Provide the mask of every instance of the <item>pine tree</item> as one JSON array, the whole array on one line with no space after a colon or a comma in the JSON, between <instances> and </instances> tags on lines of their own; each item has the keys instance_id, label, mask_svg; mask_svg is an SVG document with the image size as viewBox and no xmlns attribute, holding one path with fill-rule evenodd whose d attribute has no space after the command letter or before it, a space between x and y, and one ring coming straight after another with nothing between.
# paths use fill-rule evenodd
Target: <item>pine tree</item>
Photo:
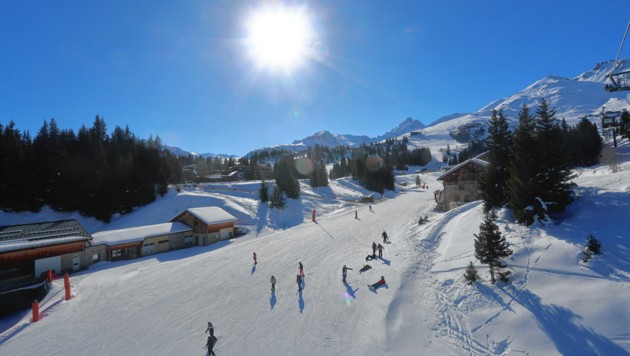
<instances>
[{"instance_id":1,"label":"pine tree","mask_svg":"<svg viewBox=\"0 0 630 356\"><path fill-rule=\"evenodd\" d=\"M535 176L538 171L536 159L538 155L536 151L535 128L535 122L529 112L529 108L524 104L519 113L519 125L514 135L512 149L512 153L509 165L509 178L507 184L507 198L508 206L512 209L517 222L529 225L533 223L534 219L534 214L532 207L536 204L535 195L539 190L536 184Z\"/></svg>"},{"instance_id":2,"label":"pine tree","mask_svg":"<svg viewBox=\"0 0 630 356\"><path fill-rule=\"evenodd\" d=\"M298 173L295 165L295 161L292 156L288 155L283 157L277 161L274 167L274 177L277 185L281 191L285 192L288 197L294 199L299 198L300 192L300 186L298 180Z\"/></svg>"},{"instance_id":3,"label":"pine tree","mask_svg":"<svg viewBox=\"0 0 630 356\"><path fill-rule=\"evenodd\" d=\"M534 204L534 213L543 218L548 214L560 213L573 202L572 189L574 185L570 181L571 175L569 162L570 158L566 150L561 129L555 115L555 110L548 107L547 101L543 98L536 112L536 147L538 147L538 163L536 167L535 183L538 195L534 197L542 200L545 204Z\"/></svg>"},{"instance_id":4,"label":"pine tree","mask_svg":"<svg viewBox=\"0 0 630 356\"><path fill-rule=\"evenodd\" d=\"M261 186L259 191L259 195L261 202L265 203L270 200L269 199L268 188L267 183L263 180L262 179Z\"/></svg>"},{"instance_id":5,"label":"pine tree","mask_svg":"<svg viewBox=\"0 0 630 356\"><path fill-rule=\"evenodd\" d=\"M415 183L417 187L420 187L421 183L421 180L419 176L417 175L416 174Z\"/></svg>"},{"instance_id":6,"label":"pine tree","mask_svg":"<svg viewBox=\"0 0 630 356\"><path fill-rule=\"evenodd\" d=\"M487 212L493 209L501 207L507 203L507 185L509 177L509 167L512 149L512 134L508 128L507 118L504 115L502 110L497 111L493 110L488 130L489 135L485 143L488 153L488 160L489 164L485 174L480 179L480 188L484 202L484 211Z\"/></svg>"},{"instance_id":7,"label":"pine tree","mask_svg":"<svg viewBox=\"0 0 630 356\"><path fill-rule=\"evenodd\" d=\"M286 205L286 203L282 190L276 185L273 190L270 202L270 206L271 208L284 209Z\"/></svg>"},{"instance_id":8,"label":"pine tree","mask_svg":"<svg viewBox=\"0 0 630 356\"><path fill-rule=\"evenodd\" d=\"M479 280L479 276L477 271L475 267L472 262L471 260L466 268L464 275L465 280L469 283L466 284L470 285L476 281Z\"/></svg>"},{"instance_id":9,"label":"pine tree","mask_svg":"<svg viewBox=\"0 0 630 356\"><path fill-rule=\"evenodd\" d=\"M504 236L503 237L498 227L495 222L497 217L495 212L492 210L484 215L484 220L480 226L480 230L479 235L475 234L475 239L474 243L475 249L475 256L480 262L489 266L491 277L491 283L494 284L496 282L495 277L495 269L503 268L506 266L502 259L511 255L513 253L509 248Z\"/></svg>"},{"instance_id":10,"label":"pine tree","mask_svg":"<svg viewBox=\"0 0 630 356\"><path fill-rule=\"evenodd\" d=\"M600 254L602 245L600 241L593 235L595 234L590 233L587 237L587 247L589 251L593 254Z\"/></svg>"}]
</instances>

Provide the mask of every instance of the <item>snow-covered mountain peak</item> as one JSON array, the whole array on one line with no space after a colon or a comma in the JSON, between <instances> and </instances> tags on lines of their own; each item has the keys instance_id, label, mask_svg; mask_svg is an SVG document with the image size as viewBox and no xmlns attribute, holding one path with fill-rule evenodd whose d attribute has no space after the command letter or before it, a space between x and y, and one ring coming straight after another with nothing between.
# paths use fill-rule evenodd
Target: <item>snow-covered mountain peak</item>
<instances>
[{"instance_id":1,"label":"snow-covered mountain peak","mask_svg":"<svg viewBox=\"0 0 630 356\"><path fill-rule=\"evenodd\" d=\"M391 138L398 137L402 135L416 130L420 130L426 127L423 123L410 117L400 123L398 126L384 134L375 138L376 142Z\"/></svg>"}]
</instances>

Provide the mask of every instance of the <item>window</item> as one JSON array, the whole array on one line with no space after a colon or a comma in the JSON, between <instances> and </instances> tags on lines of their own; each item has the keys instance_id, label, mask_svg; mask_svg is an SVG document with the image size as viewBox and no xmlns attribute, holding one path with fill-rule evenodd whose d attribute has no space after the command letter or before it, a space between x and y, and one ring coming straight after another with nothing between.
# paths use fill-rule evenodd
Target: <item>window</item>
<instances>
[{"instance_id":1,"label":"window","mask_svg":"<svg viewBox=\"0 0 630 356\"><path fill-rule=\"evenodd\" d=\"M99 254L93 254L92 259L93 257L93 262L98 262L99 260Z\"/></svg>"},{"instance_id":2,"label":"window","mask_svg":"<svg viewBox=\"0 0 630 356\"><path fill-rule=\"evenodd\" d=\"M111 251L112 257L112 258L121 257L121 251L120 249L116 249Z\"/></svg>"},{"instance_id":3,"label":"window","mask_svg":"<svg viewBox=\"0 0 630 356\"><path fill-rule=\"evenodd\" d=\"M163 241L159 241L158 244L168 243L168 240L161 240Z\"/></svg>"}]
</instances>

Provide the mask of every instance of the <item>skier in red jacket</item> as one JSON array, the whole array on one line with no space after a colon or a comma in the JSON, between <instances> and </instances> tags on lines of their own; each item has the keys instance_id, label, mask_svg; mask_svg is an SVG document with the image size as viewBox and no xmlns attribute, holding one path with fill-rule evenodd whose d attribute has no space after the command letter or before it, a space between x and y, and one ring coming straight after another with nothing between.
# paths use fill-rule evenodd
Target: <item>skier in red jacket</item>
<instances>
[{"instance_id":1,"label":"skier in red jacket","mask_svg":"<svg viewBox=\"0 0 630 356\"><path fill-rule=\"evenodd\" d=\"M386 284L386 282L384 278L384 276L381 276L380 280L375 283L371 285L370 286L371 289L374 290L381 286Z\"/></svg>"}]
</instances>

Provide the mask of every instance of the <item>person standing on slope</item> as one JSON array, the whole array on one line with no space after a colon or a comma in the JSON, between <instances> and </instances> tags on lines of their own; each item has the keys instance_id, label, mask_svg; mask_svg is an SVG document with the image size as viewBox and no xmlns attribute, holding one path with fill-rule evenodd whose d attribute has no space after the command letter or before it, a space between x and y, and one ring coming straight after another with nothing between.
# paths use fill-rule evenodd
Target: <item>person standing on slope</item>
<instances>
[{"instance_id":1,"label":"person standing on slope","mask_svg":"<svg viewBox=\"0 0 630 356\"><path fill-rule=\"evenodd\" d=\"M358 211L355 211L355 219L358 219Z\"/></svg>"},{"instance_id":2,"label":"person standing on slope","mask_svg":"<svg viewBox=\"0 0 630 356\"><path fill-rule=\"evenodd\" d=\"M376 255L376 252L377 246L375 242L373 242L372 246L373 254L372 252L373 259Z\"/></svg>"},{"instance_id":3,"label":"person standing on slope","mask_svg":"<svg viewBox=\"0 0 630 356\"><path fill-rule=\"evenodd\" d=\"M302 277L306 276L304 275L303 266L303 265L301 261L299 263L299 275Z\"/></svg>"},{"instance_id":4,"label":"person standing on slope","mask_svg":"<svg viewBox=\"0 0 630 356\"><path fill-rule=\"evenodd\" d=\"M272 275L270 280L271 286L271 291L272 293L275 292L275 288L276 280L275 276Z\"/></svg>"},{"instance_id":5,"label":"person standing on slope","mask_svg":"<svg viewBox=\"0 0 630 356\"><path fill-rule=\"evenodd\" d=\"M206 331L207 334L209 331L210 336L214 337L214 331L213 324L210 322L208 322L208 327Z\"/></svg>"},{"instance_id":6,"label":"person standing on slope","mask_svg":"<svg viewBox=\"0 0 630 356\"><path fill-rule=\"evenodd\" d=\"M208 349L208 355L216 356L214 355L216 355L214 351L213 350L214 345L215 345L217 340L213 335L208 336L206 347L203 347Z\"/></svg>"},{"instance_id":7,"label":"person standing on slope","mask_svg":"<svg viewBox=\"0 0 630 356\"><path fill-rule=\"evenodd\" d=\"M342 268L342 275L343 283L346 283L347 271L348 270L352 270L352 268L350 268L345 265Z\"/></svg>"},{"instance_id":8,"label":"person standing on slope","mask_svg":"<svg viewBox=\"0 0 630 356\"><path fill-rule=\"evenodd\" d=\"M377 247L379 254L379 258L382 258L382 252L384 248L380 243L379 243Z\"/></svg>"},{"instance_id":9,"label":"person standing on slope","mask_svg":"<svg viewBox=\"0 0 630 356\"><path fill-rule=\"evenodd\" d=\"M254 265L258 264L257 263L257 256L255 252L253 252L253 257Z\"/></svg>"},{"instance_id":10,"label":"person standing on slope","mask_svg":"<svg viewBox=\"0 0 630 356\"><path fill-rule=\"evenodd\" d=\"M301 292L302 290L302 277L298 274L296 278L296 281L298 285L298 292Z\"/></svg>"},{"instance_id":11,"label":"person standing on slope","mask_svg":"<svg viewBox=\"0 0 630 356\"><path fill-rule=\"evenodd\" d=\"M383 243L386 243L388 239L388 236L386 232L384 230L382 234L383 239Z\"/></svg>"}]
</instances>

